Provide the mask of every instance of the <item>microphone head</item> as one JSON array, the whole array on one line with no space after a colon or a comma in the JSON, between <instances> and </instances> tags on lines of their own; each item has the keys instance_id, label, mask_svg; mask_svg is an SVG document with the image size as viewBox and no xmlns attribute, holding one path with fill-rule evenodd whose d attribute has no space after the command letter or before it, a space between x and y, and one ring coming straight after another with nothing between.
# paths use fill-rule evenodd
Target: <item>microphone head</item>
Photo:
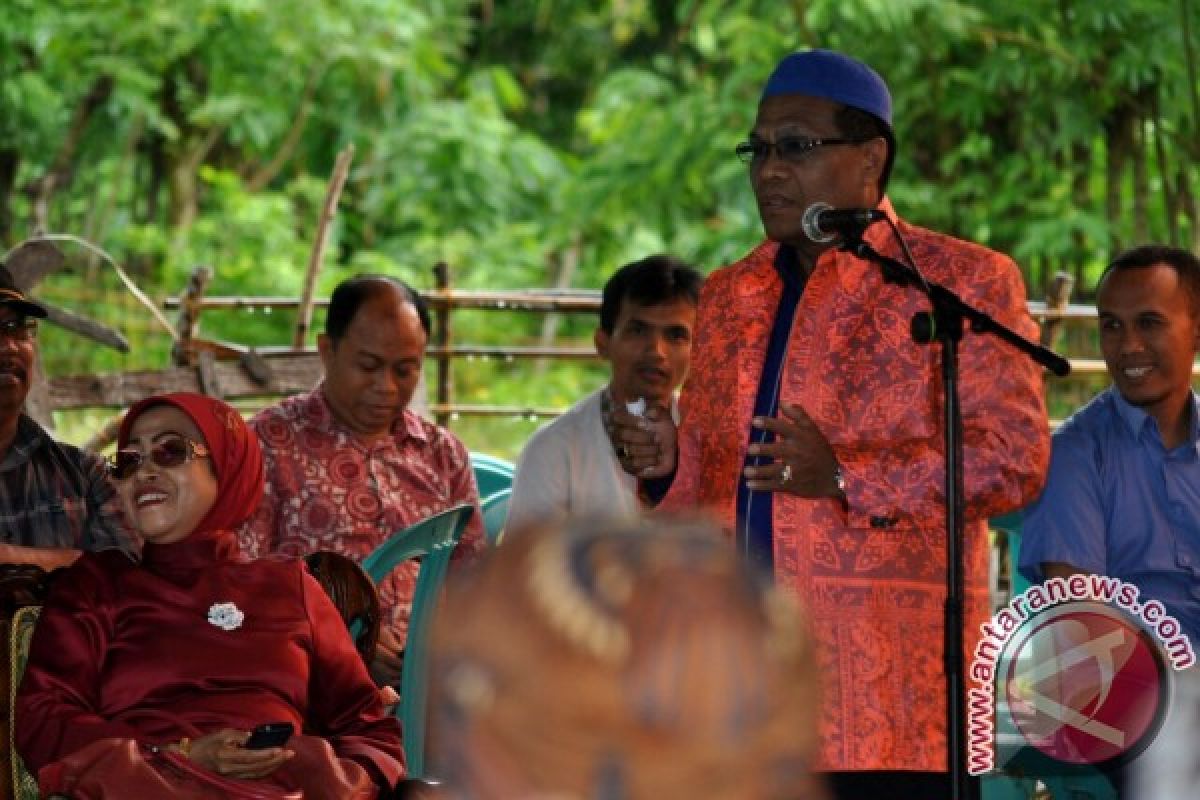
<instances>
[{"instance_id":1,"label":"microphone head","mask_svg":"<svg viewBox=\"0 0 1200 800\"><path fill-rule=\"evenodd\" d=\"M838 233L827 231L821 228L819 222L821 213L832 208L828 203L818 201L810 205L805 211L802 216L801 224L803 232L810 240L816 243L824 243L833 241Z\"/></svg>"}]
</instances>

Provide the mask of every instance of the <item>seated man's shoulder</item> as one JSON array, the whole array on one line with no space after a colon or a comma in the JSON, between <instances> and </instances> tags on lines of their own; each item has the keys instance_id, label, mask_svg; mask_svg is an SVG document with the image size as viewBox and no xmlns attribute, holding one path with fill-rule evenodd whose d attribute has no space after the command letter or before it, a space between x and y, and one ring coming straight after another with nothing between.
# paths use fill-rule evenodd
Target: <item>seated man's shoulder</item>
<instances>
[{"instance_id":1,"label":"seated man's shoulder","mask_svg":"<svg viewBox=\"0 0 1200 800\"><path fill-rule=\"evenodd\" d=\"M311 403L311 393L302 393L284 398L274 404L265 407L260 410L250 419L248 424L256 429L273 424L287 423L291 424L306 417Z\"/></svg>"},{"instance_id":2,"label":"seated man's shoulder","mask_svg":"<svg viewBox=\"0 0 1200 800\"><path fill-rule=\"evenodd\" d=\"M104 468L105 463L104 458L97 454L70 443L47 436L46 445L51 452L56 451L62 455L63 459L85 471Z\"/></svg>"},{"instance_id":3,"label":"seated man's shoulder","mask_svg":"<svg viewBox=\"0 0 1200 800\"><path fill-rule=\"evenodd\" d=\"M530 457L567 449L574 443L581 442L607 446L607 442L597 439L597 432L590 423L600 415L601 396L604 390L600 389L582 398L556 418L539 427L525 444L519 458L519 463L528 461Z\"/></svg>"},{"instance_id":4,"label":"seated man's shoulder","mask_svg":"<svg viewBox=\"0 0 1200 800\"><path fill-rule=\"evenodd\" d=\"M258 437L266 458L270 461L279 454L293 451L297 446L297 432L315 425L314 421L320 413L319 403L315 402L312 391L287 397L272 405L265 407L256 413L247 423Z\"/></svg>"},{"instance_id":5,"label":"seated man's shoulder","mask_svg":"<svg viewBox=\"0 0 1200 800\"><path fill-rule=\"evenodd\" d=\"M1073 479L1078 468L1089 467L1114 478L1121 469L1126 457L1137 442L1120 416L1115 390L1110 388L1095 397L1069 417L1052 435L1051 472ZM1106 470L1106 466L1116 468L1117 472Z\"/></svg>"},{"instance_id":6,"label":"seated man's shoulder","mask_svg":"<svg viewBox=\"0 0 1200 800\"><path fill-rule=\"evenodd\" d=\"M604 389L599 389L587 395L576 402L555 419L540 427L531 439L552 434L576 436L592 434L589 423L601 418Z\"/></svg>"},{"instance_id":7,"label":"seated man's shoulder","mask_svg":"<svg viewBox=\"0 0 1200 800\"><path fill-rule=\"evenodd\" d=\"M402 419L410 432L419 432L428 443L431 451L435 456L443 454L452 454L455 458L467 459L468 453L465 444L450 430L410 410L406 410Z\"/></svg>"},{"instance_id":8,"label":"seated man's shoulder","mask_svg":"<svg viewBox=\"0 0 1200 800\"><path fill-rule=\"evenodd\" d=\"M102 456L70 443L55 438L39 426L29 441L37 441L37 445L31 448L29 458L31 462L41 462L39 469L49 468L55 471L63 473L64 477L105 475L106 463Z\"/></svg>"},{"instance_id":9,"label":"seated man's shoulder","mask_svg":"<svg viewBox=\"0 0 1200 800\"><path fill-rule=\"evenodd\" d=\"M1112 431L1116 429L1113 423L1117 420L1118 412L1113 390L1109 389L1094 397L1068 417L1054 433L1052 439L1055 447L1078 446L1108 438Z\"/></svg>"}]
</instances>

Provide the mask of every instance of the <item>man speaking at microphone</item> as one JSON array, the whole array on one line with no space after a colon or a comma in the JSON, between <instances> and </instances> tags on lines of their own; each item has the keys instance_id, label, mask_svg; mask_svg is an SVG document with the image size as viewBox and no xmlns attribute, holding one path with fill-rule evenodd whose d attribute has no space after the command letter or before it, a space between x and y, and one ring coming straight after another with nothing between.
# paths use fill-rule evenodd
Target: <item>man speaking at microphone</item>
<instances>
[{"instance_id":1,"label":"man speaking at microphone","mask_svg":"<svg viewBox=\"0 0 1200 800\"><path fill-rule=\"evenodd\" d=\"M923 274L1027 337L1036 336L1020 274L1012 259L985 248L901 221L884 194L896 152L890 94L883 80L866 65L840 53L811 49L782 59L765 85L752 132L735 150L746 163L767 239L741 260L712 274L700 292L691 375L680 399L682 418L677 437L667 413L652 413L640 420L620 413L618 434L630 453L623 466L643 478L643 493L662 496L662 509L707 508L729 528L740 551L806 604L824 677L820 761L835 798L941 798L950 796L946 736L946 689L942 658L945 585L944 466L939 348L915 344L909 333L911 317L931 306L918 290L885 283L877 266L836 247L855 226L875 250L906 262L894 224ZM969 654L988 607L986 519L1032 500L1043 483L1049 444L1039 368L996 339L967 333L960 352L966 515L966 641Z\"/></svg>"}]
</instances>

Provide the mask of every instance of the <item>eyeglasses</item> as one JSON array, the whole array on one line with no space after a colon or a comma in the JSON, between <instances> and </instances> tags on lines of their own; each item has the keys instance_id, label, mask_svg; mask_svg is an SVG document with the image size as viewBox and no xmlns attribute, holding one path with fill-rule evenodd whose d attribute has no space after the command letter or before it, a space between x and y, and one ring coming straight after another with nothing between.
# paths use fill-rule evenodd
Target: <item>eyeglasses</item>
<instances>
[{"instance_id":1,"label":"eyeglasses","mask_svg":"<svg viewBox=\"0 0 1200 800\"><path fill-rule=\"evenodd\" d=\"M0 321L0 339L25 342L35 338L38 325L36 319L25 317L19 317Z\"/></svg>"},{"instance_id":2,"label":"eyeglasses","mask_svg":"<svg viewBox=\"0 0 1200 800\"><path fill-rule=\"evenodd\" d=\"M122 481L131 478L148 459L161 469L177 467L194 458L209 457L209 452L204 445L181 435L173 435L162 439L155 444L147 455L133 448L119 449L109 461L109 472L115 480Z\"/></svg>"},{"instance_id":3,"label":"eyeglasses","mask_svg":"<svg viewBox=\"0 0 1200 800\"><path fill-rule=\"evenodd\" d=\"M817 148L831 146L861 144L862 140L837 137L817 138L795 135L785 135L779 137L774 143L760 139L752 139L739 143L735 148L735 152L741 161L748 164L760 164L765 161L773 149L781 160L790 163L802 163L808 154Z\"/></svg>"}]
</instances>

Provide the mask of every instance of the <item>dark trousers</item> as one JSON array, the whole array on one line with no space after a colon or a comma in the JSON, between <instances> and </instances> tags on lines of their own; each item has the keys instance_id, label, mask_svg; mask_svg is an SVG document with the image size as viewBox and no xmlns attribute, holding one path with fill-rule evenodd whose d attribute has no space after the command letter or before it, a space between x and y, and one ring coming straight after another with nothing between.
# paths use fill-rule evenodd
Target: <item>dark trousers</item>
<instances>
[{"instance_id":1,"label":"dark trousers","mask_svg":"<svg viewBox=\"0 0 1200 800\"><path fill-rule=\"evenodd\" d=\"M901 771L863 771L859 772L835 772L825 773L832 800L949 800L951 794L949 773ZM980 782L978 777L970 776L963 794L963 800L980 800Z\"/></svg>"}]
</instances>

